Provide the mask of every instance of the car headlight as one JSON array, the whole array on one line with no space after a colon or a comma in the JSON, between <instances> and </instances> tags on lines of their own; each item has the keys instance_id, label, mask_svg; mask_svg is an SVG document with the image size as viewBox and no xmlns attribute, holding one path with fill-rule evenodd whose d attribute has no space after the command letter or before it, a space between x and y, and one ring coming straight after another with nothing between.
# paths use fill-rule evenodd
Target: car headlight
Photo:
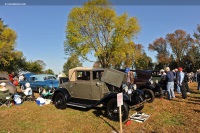
<instances>
[{"instance_id":1,"label":"car headlight","mask_svg":"<svg viewBox=\"0 0 200 133\"><path fill-rule=\"evenodd\" d=\"M137 89L137 85L135 84L133 84L133 90L136 90Z\"/></svg>"},{"instance_id":2,"label":"car headlight","mask_svg":"<svg viewBox=\"0 0 200 133\"><path fill-rule=\"evenodd\" d=\"M128 94L132 94L132 89L128 89Z\"/></svg>"},{"instance_id":3,"label":"car headlight","mask_svg":"<svg viewBox=\"0 0 200 133\"><path fill-rule=\"evenodd\" d=\"M153 84L153 80L149 80L150 84Z\"/></svg>"},{"instance_id":4,"label":"car headlight","mask_svg":"<svg viewBox=\"0 0 200 133\"><path fill-rule=\"evenodd\" d=\"M125 84L122 85L124 91L127 92L128 92L128 86Z\"/></svg>"},{"instance_id":5,"label":"car headlight","mask_svg":"<svg viewBox=\"0 0 200 133\"><path fill-rule=\"evenodd\" d=\"M158 80L155 80L155 83L158 84Z\"/></svg>"}]
</instances>

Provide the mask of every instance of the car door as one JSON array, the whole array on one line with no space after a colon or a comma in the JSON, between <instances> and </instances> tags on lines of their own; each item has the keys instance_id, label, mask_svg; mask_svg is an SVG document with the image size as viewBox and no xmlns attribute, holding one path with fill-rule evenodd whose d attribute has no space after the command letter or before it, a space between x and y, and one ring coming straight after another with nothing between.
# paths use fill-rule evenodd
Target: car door
<instances>
[{"instance_id":1,"label":"car door","mask_svg":"<svg viewBox=\"0 0 200 133\"><path fill-rule=\"evenodd\" d=\"M31 76L29 82L30 80L30 85L32 90L34 91L38 90L36 88L35 82L37 81L37 78L33 76Z\"/></svg>"},{"instance_id":2,"label":"car door","mask_svg":"<svg viewBox=\"0 0 200 133\"><path fill-rule=\"evenodd\" d=\"M85 99L86 99L90 100L92 96L90 95L92 95L91 86L91 76L90 71L79 71L75 72L77 73L76 81L71 82L70 86L69 90L70 88L70 94L72 98Z\"/></svg>"},{"instance_id":3,"label":"car door","mask_svg":"<svg viewBox=\"0 0 200 133\"><path fill-rule=\"evenodd\" d=\"M91 87L92 95L91 99L94 100L100 100L103 96L102 91L103 93L102 89L104 89L102 86L102 84L100 80L101 78L101 73L104 71L93 71L92 74Z\"/></svg>"}]
</instances>

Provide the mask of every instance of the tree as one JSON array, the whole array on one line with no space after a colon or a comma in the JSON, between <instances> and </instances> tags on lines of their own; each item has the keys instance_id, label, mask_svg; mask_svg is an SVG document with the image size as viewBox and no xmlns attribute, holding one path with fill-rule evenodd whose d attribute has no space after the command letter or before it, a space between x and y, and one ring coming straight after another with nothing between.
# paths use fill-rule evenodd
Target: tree
<instances>
[{"instance_id":1,"label":"tree","mask_svg":"<svg viewBox=\"0 0 200 133\"><path fill-rule=\"evenodd\" d=\"M5 71L9 73L13 72L17 72L21 70L24 70L26 66L26 59L21 51L18 51L14 48L16 48L16 43L17 35L15 31L8 27L8 25L5 25L3 20L0 18L0 51L0 71Z\"/></svg>"},{"instance_id":2,"label":"tree","mask_svg":"<svg viewBox=\"0 0 200 133\"><path fill-rule=\"evenodd\" d=\"M190 54L191 58L193 71L195 71L200 68L200 23L199 25L198 23L197 28L193 35L194 37L194 39L195 45L193 45L188 53L189 56Z\"/></svg>"},{"instance_id":3,"label":"tree","mask_svg":"<svg viewBox=\"0 0 200 133\"><path fill-rule=\"evenodd\" d=\"M43 72L43 68L40 63L39 63L36 61L28 61L27 63L26 61L26 66L25 70L30 71L28 72L32 72L38 74Z\"/></svg>"},{"instance_id":4,"label":"tree","mask_svg":"<svg viewBox=\"0 0 200 133\"><path fill-rule=\"evenodd\" d=\"M187 34L184 30L177 30L173 33L171 33L166 35L166 39L170 46L171 46L173 57L174 55L175 61L176 59L179 65L182 60L185 54L186 55L188 53L189 49L192 45L193 43L193 39L189 36L191 35Z\"/></svg>"},{"instance_id":5,"label":"tree","mask_svg":"<svg viewBox=\"0 0 200 133\"><path fill-rule=\"evenodd\" d=\"M68 73L69 69L77 67L81 67L82 65L82 64L78 58L78 56L74 54L72 56L71 54L71 58L70 56L67 61L63 66L63 72L67 77L68 75Z\"/></svg>"},{"instance_id":6,"label":"tree","mask_svg":"<svg viewBox=\"0 0 200 133\"><path fill-rule=\"evenodd\" d=\"M49 74L54 74L53 70L49 69L48 69L44 71L44 73Z\"/></svg>"},{"instance_id":7,"label":"tree","mask_svg":"<svg viewBox=\"0 0 200 133\"><path fill-rule=\"evenodd\" d=\"M165 39L161 37L157 39L151 44L150 43L148 49L152 51L156 51L157 52L157 56L156 57L158 61L158 63L163 64L165 67L168 63L169 65L170 59L170 53L168 49L168 45Z\"/></svg>"},{"instance_id":8,"label":"tree","mask_svg":"<svg viewBox=\"0 0 200 133\"><path fill-rule=\"evenodd\" d=\"M45 61L39 60L34 61L37 62L39 64L41 64L39 65L43 68L41 69L44 70L46 66L47 65L43 62Z\"/></svg>"},{"instance_id":9,"label":"tree","mask_svg":"<svg viewBox=\"0 0 200 133\"><path fill-rule=\"evenodd\" d=\"M132 43L132 40L137 34L140 30L140 27L136 18L134 17L130 17L125 13L118 17L116 13L112 8L110 3L106 0L92 0L87 2L81 7L77 7L72 9L68 17L67 27L66 32L66 41L64 47L65 53L68 55L75 54L86 60L93 61L86 56L90 53L95 56L100 63L103 68L111 66L113 62L119 62L126 59L128 51L130 50L129 44ZM132 54L133 52L129 53Z\"/></svg>"},{"instance_id":10,"label":"tree","mask_svg":"<svg viewBox=\"0 0 200 133\"><path fill-rule=\"evenodd\" d=\"M9 28L8 29L8 25L5 25L2 19L0 17L0 52L1 50L0 55L0 66L5 67L9 66L10 65L10 61L13 61L15 57L15 53L14 50L15 52L16 40L17 36L14 30L13 30Z\"/></svg>"}]
</instances>

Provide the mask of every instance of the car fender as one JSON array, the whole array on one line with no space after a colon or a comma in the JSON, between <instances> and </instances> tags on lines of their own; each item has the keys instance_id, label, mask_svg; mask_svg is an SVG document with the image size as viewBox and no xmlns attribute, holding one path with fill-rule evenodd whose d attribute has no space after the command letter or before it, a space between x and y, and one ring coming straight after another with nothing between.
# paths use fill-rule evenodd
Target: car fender
<instances>
[{"instance_id":1,"label":"car fender","mask_svg":"<svg viewBox=\"0 0 200 133\"><path fill-rule=\"evenodd\" d=\"M106 103L110 100L114 98L117 98L117 94L119 93L111 93L109 94L104 97L97 103L95 104L97 105L101 103ZM123 101L130 101L130 98L125 94L123 94Z\"/></svg>"},{"instance_id":2,"label":"car fender","mask_svg":"<svg viewBox=\"0 0 200 133\"><path fill-rule=\"evenodd\" d=\"M66 90L68 89L62 88L57 88L54 93L52 97L52 101L54 101L55 95L59 92L63 93L65 95L66 101L68 100L70 96L68 91Z\"/></svg>"},{"instance_id":3,"label":"car fender","mask_svg":"<svg viewBox=\"0 0 200 133\"><path fill-rule=\"evenodd\" d=\"M133 93L133 95L143 95L144 94L142 90L138 89L136 89Z\"/></svg>"},{"instance_id":4,"label":"car fender","mask_svg":"<svg viewBox=\"0 0 200 133\"><path fill-rule=\"evenodd\" d=\"M153 86L149 85L145 85L147 84L143 85L137 88L137 89L141 90L145 88L148 89L153 90L155 88Z\"/></svg>"}]
</instances>

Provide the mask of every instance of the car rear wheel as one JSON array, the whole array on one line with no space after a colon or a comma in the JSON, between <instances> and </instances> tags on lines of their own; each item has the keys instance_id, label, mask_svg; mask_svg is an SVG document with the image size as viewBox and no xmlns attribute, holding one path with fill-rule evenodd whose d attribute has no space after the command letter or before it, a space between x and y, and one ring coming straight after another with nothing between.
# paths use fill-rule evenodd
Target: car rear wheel
<instances>
[{"instance_id":1,"label":"car rear wheel","mask_svg":"<svg viewBox=\"0 0 200 133\"><path fill-rule=\"evenodd\" d=\"M107 113L108 118L114 121L119 121L119 107L117 107L117 99L111 99L107 104L106 111L106 115ZM124 121L128 118L129 112L129 108L126 102L123 102L123 105L121 107L122 117L122 121Z\"/></svg>"},{"instance_id":2,"label":"car rear wheel","mask_svg":"<svg viewBox=\"0 0 200 133\"><path fill-rule=\"evenodd\" d=\"M54 103L56 108L59 109L66 109L67 106L66 103L67 102L64 94L60 92L58 92L55 96Z\"/></svg>"}]
</instances>

